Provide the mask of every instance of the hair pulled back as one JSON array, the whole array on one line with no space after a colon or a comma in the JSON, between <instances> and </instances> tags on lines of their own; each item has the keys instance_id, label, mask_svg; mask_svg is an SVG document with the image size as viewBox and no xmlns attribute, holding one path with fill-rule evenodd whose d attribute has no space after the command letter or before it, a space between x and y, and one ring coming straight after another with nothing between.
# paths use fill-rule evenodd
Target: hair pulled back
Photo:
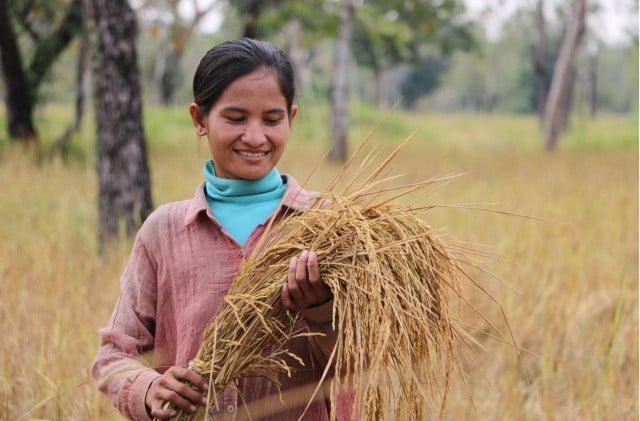
<instances>
[{"instance_id":1,"label":"hair pulled back","mask_svg":"<svg viewBox=\"0 0 640 421\"><path fill-rule=\"evenodd\" d=\"M227 41L213 47L203 56L194 74L193 87L194 102L198 105L201 113L206 115L228 86L238 78L249 74L261 67L265 67L274 71L278 79L281 91L287 102L287 110L290 114L295 96L295 82L293 68L286 54L271 43L248 38Z\"/></svg>"}]
</instances>

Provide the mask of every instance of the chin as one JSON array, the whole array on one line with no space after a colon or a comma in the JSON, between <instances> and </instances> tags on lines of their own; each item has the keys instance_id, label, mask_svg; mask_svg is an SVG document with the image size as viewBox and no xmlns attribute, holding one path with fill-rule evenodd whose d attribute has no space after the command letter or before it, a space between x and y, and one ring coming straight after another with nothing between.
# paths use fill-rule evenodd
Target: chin
<instances>
[{"instance_id":1,"label":"chin","mask_svg":"<svg viewBox=\"0 0 640 421\"><path fill-rule=\"evenodd\" d=\"M268 171L262 171L260 172L250 172L242 174L241 174L239 178L246 180L257 180L263 177L267 174L268 174Z\"/></svg>"}]
</instances>

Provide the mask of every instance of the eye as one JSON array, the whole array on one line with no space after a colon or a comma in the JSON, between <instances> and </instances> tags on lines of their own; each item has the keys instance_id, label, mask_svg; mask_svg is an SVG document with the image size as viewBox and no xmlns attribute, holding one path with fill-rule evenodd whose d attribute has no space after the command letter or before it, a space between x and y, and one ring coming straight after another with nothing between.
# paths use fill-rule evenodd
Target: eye
<instances>
[{"instance_id":1,"label":"eye","mask_svg":"<svg viewBox=\"0 0 640 421\"><path fill-rule=\"evenodd\" d=\"M264 122L269 125L274 125L278 124L281 120L281 118L266 118L265 117Z\"/></svg>"},{"instance_id":2,"label":"eye","mask_svg":"<svg viewBox=\"0 0 640 421\"><path fill-rule=\"evenodd\" d=\"M284 118L284 114L279 112L273 112L275 113L270 113L263 115L263 120L265 124L270 125L276 125L280 123L283 119Z\"/></svg>"},{"instance_id":3,"label":"eye","mask_svg":"<svg viewBox=\"0 0 640 421\"><path fill-rule=\"evenodd\" d=\"M230 122L236 124L236 123L240 123L244 121L244 116L240 115L227 115L225 118Z\"/></svg>"}]
</instances>

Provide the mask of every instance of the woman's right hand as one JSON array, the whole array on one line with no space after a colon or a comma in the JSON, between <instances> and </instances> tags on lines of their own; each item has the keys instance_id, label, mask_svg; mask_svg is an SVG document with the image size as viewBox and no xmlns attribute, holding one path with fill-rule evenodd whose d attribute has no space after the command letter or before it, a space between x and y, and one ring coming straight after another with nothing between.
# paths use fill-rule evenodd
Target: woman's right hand
<instances>
[{"instance_id":1,"label":"woman's right hand","mask_svg":"<svg viewBox=\"0 0 640 421\"><path fill-rule=\"evenodd\" d=\"M177 412L174 408L179 408L189 414L195 413L199 405L207 405L207 396L208 386L205 380L198 374L186 368L173 366L166 371L152 382L145 397L145 403L151 416L158 419L167 419L175 416ZM164 410L165 402L170 402L174 407L165 409Z\"/></svg>"}]
</instances>

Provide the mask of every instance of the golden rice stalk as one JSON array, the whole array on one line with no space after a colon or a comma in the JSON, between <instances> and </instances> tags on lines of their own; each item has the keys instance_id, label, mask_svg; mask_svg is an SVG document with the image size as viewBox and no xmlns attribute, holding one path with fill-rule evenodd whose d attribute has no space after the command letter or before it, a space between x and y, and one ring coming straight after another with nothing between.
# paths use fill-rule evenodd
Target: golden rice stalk
<instances>
[{"instance_id":1,"label":"golden rice stalk","mask_svg":"<svg viewBox=\"0 0 640 421\"><path fill-rule=\"evenodd\" d=\"M396 151L367 177L363 176L367 165L363 165L339 193L336 185L345 178L346 171L342 172L311 208L287 218L269 231L259 252L251 256L242 267L220 310L208 326L198 354L188 367L210 380L209 406L216 405L217 395L226 387L233 387L233 380L245 376L264 376L277 384L277 373L291 370L283 357L291 354L284 346L290 338L308 333L294 330L299 317L284 310L280 301L280 289L286 278L290 259L305 250L317 252L322 277L334 294L333 326L339 333L333 357L336 375L331 379L331 401L335 402L338 390L348 386L353 392L357 411L362 419L425 419L427 415L444 409L452 373L457 365L457 352L462 336L450 307L450 300L462 295L460 262L463 258L458 247L441 239L437 232L419 218L420 210L394 202L398 196L427 186L431 181L393 189L382 189L385 180L378 179ZM207 409L202 407L195 415L178 414L177 419L204 420ZM400 191L399 195L388 197L394 191Z\"/></svg>"}]
</instances>

